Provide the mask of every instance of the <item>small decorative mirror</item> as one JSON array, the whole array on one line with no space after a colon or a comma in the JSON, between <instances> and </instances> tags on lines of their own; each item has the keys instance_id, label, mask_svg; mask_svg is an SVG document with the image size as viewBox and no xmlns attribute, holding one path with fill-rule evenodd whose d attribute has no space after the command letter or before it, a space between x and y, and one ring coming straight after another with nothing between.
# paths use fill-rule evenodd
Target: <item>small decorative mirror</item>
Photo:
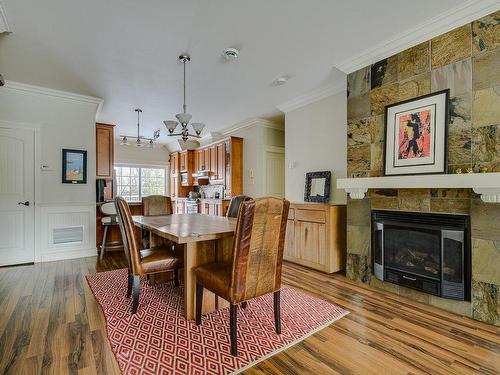
<instances>
[{"instance_id":1,"label":"small decorative mirror","mask_svg":"<svg viewBox=\"0 0 500 375\"><path fill-rule=\"evenodd\" d=\"M321 171L319 172L312 172L306 173L306 179L304 197L304 202L314 202L325 203L329 202L330 197L331 171Z\"/></svg>"}]
</instances>

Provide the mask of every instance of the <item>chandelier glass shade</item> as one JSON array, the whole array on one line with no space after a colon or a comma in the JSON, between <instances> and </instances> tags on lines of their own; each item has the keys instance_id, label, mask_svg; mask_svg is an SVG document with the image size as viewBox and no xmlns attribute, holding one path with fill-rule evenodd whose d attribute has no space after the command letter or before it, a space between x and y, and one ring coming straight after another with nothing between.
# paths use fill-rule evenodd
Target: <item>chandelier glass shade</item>
<instances>
[{"instance_id":1,"label":"chandelier glass shade","mask_svg":"<svg viewBox=\"0 0 500 375\"><path fill-rule=\"evenodd\" d=\"M121 141L120 145L125 146L133 145L137 147L144 147L146 146L150 148L154 148L156 140L160 137L160 130L155 130L152 138L145 137L140 135L140 115L143 111L140 109L133 110L137 113L137 135L120 135ZM136 140L132 142L129 142L129 139Z\"/></svg>"},{"instance_id":2,"label":"chandelier glass shade","mask_svg":"<svg viewBox=\"0 0 500 375\"><path fill-rule=\"evenodd\" d=\"M192 118L191 114L187 113L186 98L186 63L190 61L190 57L186 55L179 56L179 61L183 63L183 69L184 73L183 78L183 112L175 115L178 121L172 120L167 120L163 122L169 132L168 136L180 136L185 143L190 138L201 138L201 133L205 125L202 123L192 123L191 125L194 131L194 134L190 133L188 127L189 123ZM175 133L176 128L180 123L181 127L180 132Z\"/></svg>"}]
</instances>

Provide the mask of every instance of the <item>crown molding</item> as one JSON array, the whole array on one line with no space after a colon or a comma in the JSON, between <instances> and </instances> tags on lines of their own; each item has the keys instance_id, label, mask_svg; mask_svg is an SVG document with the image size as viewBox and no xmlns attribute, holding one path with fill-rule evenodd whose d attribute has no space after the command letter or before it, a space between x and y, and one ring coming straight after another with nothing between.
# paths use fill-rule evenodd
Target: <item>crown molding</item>
<instances>
[{"instance_id":1,"label":"crown molding","mask_svg":"<svg viewBox=\"0 0 500 375\"><path fill-rule=\"evenodd\" d=\"M225 129L220 132L224 135L229 135L237 131L252 127L258 126L271 129L277 130L284 131L284 124L278 123L268 120L260 118L254 118L238 123Z\"/></svg>"},{"instance_id":2,"label":"crown molding","mask_svg":"<svg viewBox=\"0 0 500 375\"><path fill-rule=\"evenodd\" d=\"M3 4L0 1L0 34L2 33L6 33L11 32L7 19Z\"/></svg>"},{"instance_id":3,"label":"crown molding","mask_svg":"<svg viewBox=\"0 0 500 375\"><path fill-rule=\"evenodd\" d=\"M282 112L286 113L296 109L320 100L325 98L339 93L346 90L346 81L335 85L324 86L304 94L296 98L281 104L276 107Z\"/></svg>"},{"instance_id":4,"label":"crown molding","mask_svg":"<svg viewBox=\"0 0 500 375\"><path fill-rule=\"evenodd\" d=\"M6 89L16 91L27 94L40 95L47 96L64 99L69 101L87 103L96 105L97 109L97 112L99 112L101 108L103 103L103 99L95 97L89 96L58 90L46 88L44 87L26 84L13 81L6 81L3 89Z\"/></svg>"},{"instance_id":5,"label":"crown molding","mask_svg":"<svg viewBox=\"0 0 500 375\"><path fill-rule=\"evenodd\" d=\"M499 4L498 0L469 0L461 5L453 8L432 18L425 22L365 50L337 64L334 64L336 68L348 74L416 45L443 34L453 29L464 25L499 10Z\"/></svg>"}]
</instances>

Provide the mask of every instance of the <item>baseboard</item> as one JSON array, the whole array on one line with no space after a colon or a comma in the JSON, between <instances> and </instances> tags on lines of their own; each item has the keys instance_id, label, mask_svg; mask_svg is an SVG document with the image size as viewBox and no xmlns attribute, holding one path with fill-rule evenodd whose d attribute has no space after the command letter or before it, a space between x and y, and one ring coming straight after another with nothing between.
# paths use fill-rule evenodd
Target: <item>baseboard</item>
<instances>
[{"instance_id":1,"label":"baseboard","mask_svg":"<svg viewBox=\"0 0 500 375\"><path fill-rule=\"evenodd\" d=\"M95 256L97 255L97 251L94 247L90 249L82 249L70 251L66 251L47 253L41 255L40 262L47 262L54 261L71 259Z\"/></svg>"}]
</instances>

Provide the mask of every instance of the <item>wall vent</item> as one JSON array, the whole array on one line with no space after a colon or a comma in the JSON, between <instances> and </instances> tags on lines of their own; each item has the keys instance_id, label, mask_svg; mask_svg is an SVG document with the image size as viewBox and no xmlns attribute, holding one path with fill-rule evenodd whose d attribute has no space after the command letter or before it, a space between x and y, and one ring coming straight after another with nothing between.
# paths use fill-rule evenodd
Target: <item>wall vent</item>
<instances>
[{"instance_id":1,"label":"wall vent","mask_svg":"<svg viewBox=\"0 0 500 375\"><path fill-rule=\"evenodd\" d=\"M52 233L52 243L55 245L65 244L80 243L84 241L84 228L83 224L78 226L73 226L65 227L53 228Z\"/></svg>"}]
</instances>

